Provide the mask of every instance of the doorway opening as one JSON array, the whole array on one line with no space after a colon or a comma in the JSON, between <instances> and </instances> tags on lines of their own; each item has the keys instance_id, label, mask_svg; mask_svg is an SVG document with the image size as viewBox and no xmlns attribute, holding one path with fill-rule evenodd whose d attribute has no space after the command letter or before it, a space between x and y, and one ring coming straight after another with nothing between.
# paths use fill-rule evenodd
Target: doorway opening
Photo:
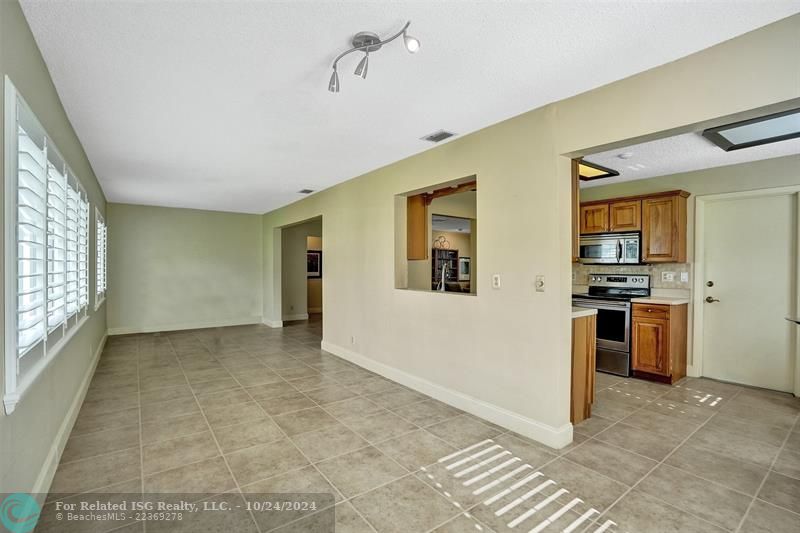
<instances>
[{"instance_id":1,"label":"doorway opening","mask_svg":"<svg viewBox=\"0 0 800 533\"><path fill-rule=\"evenodd\" d=\"M298 326L312 334L322 335L324 257L323 248L323 220L321 215L280 229L281 235L281 316L284 327Z\"/></svg>"},{"instance_id":2,"label":"doorway opening","mask_svg":"<svg viewBox=\"0 0 800 533\"><path fill-rule=\"evenodd\" d=\"M798 227L800 140L797 135L765 135L764 143L751 139L733 149L709 139L708 131L737 131L758 122L762 127L756 133L769 133L763 122L773 116L800 115L800 101L793 100L636 139L629 139L565 155L573 159L573 300L602 298L603 294L630 292L628 320L613 331L598 310L597 339L598 366L610 332L623 331L630 368L624 375L674 383L687 375L800 395L800 327L786 318L796 318L800 309L800 231ZM648 295L639 295L645 283Z\"/></svg>"}]
</instances>

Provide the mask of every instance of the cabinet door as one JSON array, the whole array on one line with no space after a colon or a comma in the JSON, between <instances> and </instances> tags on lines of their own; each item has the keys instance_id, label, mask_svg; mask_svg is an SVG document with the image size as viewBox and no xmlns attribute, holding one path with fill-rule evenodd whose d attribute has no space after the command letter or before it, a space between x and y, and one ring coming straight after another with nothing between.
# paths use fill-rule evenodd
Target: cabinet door
<instances>
[{"instance_id":1,"label":"cabinet door","mask_svg":"<svg viewBox=\"0 0 800 533\"><path fill-rule=\"evenodd\" d=\"M669 350L669 321L664 319L638 318L634 317L633 321L632 346L632 360L633 369L654 374L669 375L670 371Z\"/></svg>"},{"instance_id":2,"label":"cabinet door","mask_svg":"<svg viewBox=\"0 0 800 533\"><path fill-rule=\"evenodd\" d=\"M637 231L641 230L641 200L623 201L611 203L609 207L610 231L618 232L627 231Z\"/></svg>"},{"instance_id":3,"label":"cabinet door","mask_svg":"<svg viewBox=\"0 0 800 533\"><path fill-rule=\"evenodd\" d=\"M642 204L642 258L644 262L652 263L663 262L686 262L686 198L677 195L643 199Z\"/></svg>"},{"instance_id":4,"label":"cabinet door","mask_svg":"<svg viewBox=\"0 0 800 533\"><path fill-rule=\"evenodd\" d=\"M608 231L609 225L609 208L608 204L595 204L591 205L581 205L581 215L580 223L581 227L581 234L600 233Z\"/></svg>"}]
</instances>

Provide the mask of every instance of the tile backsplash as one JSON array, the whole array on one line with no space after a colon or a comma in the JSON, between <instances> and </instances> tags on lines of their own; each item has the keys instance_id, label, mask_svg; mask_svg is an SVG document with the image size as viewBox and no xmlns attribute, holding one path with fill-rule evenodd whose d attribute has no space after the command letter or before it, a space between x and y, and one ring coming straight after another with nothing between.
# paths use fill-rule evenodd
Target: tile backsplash
<instances>
[{"instance_id":1,"label":"tile backsplash","mask_svg":"<svg viewBox=\"0 0 800 533\"><path fill-rule=\"evenodd\" d=\"M687 263L668 263L670 264L647 265L630 265L626 266L610 265L591 265L573 264L573 285L588 285L588 277L590 273L609 274L649 274L651 279L651 288L658 289L683 289L690 290L692 285L691 264ZM674 281L662 281L662 275L665 271L674 273ZM688 273L688 281L681 283L681 273Z\"/></svg>"}]
</instances>

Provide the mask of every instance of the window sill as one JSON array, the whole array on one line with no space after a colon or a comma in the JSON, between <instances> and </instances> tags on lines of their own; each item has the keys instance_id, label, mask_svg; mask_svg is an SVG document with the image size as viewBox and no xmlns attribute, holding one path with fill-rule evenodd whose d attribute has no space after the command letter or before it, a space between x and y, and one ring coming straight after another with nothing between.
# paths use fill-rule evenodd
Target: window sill
<instances>
[{"instance_id":1,"label":"window sill","mask_svg":"<svg viewBox=\"0 0 800 533\"><path fill-rule=\"evenodd\" d=\"M394 288L400 291L412 292L417 293L442 294L447 295L461 296L476 297L477 293L464 292L450 291L442 291L419 289L407 288L399 287Z\"/></svg>"},{"instance_id":2,"label":"window sill","mask_svg":"<svg viewBox=\"0 0 800 533\"><path fill-rule=\"evenodd\" d=\"M80 319L76 325L69 330L63 338L53 345L49 354L33 367L28 377L24 381L19 383L14 391L6 393L3 397L6 415L12 414L15 410L16 406L28 390L44 372L53 360L58 356L60 352L66 345L88 320L90 317L87 315Z\"/></svg>"}]
</instances>

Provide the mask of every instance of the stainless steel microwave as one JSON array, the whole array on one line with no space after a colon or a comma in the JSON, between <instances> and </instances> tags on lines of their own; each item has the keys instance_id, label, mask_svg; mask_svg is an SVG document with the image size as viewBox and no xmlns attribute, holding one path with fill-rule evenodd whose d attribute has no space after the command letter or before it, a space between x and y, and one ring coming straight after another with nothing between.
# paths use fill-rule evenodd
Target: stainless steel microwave
<instances>
[{"instance_id":1,"label":"stainless steel microwave","mask_svg":"<svg viewBox=\"0 0 800 533\"><path fill-rule=\"evenodd\" d=\"M641 237L639 233L605 233L607 234L585 235L580 236L580 249L579 262L586 264L640 264L640 245Z\"/></svg>"}]
</instances>

